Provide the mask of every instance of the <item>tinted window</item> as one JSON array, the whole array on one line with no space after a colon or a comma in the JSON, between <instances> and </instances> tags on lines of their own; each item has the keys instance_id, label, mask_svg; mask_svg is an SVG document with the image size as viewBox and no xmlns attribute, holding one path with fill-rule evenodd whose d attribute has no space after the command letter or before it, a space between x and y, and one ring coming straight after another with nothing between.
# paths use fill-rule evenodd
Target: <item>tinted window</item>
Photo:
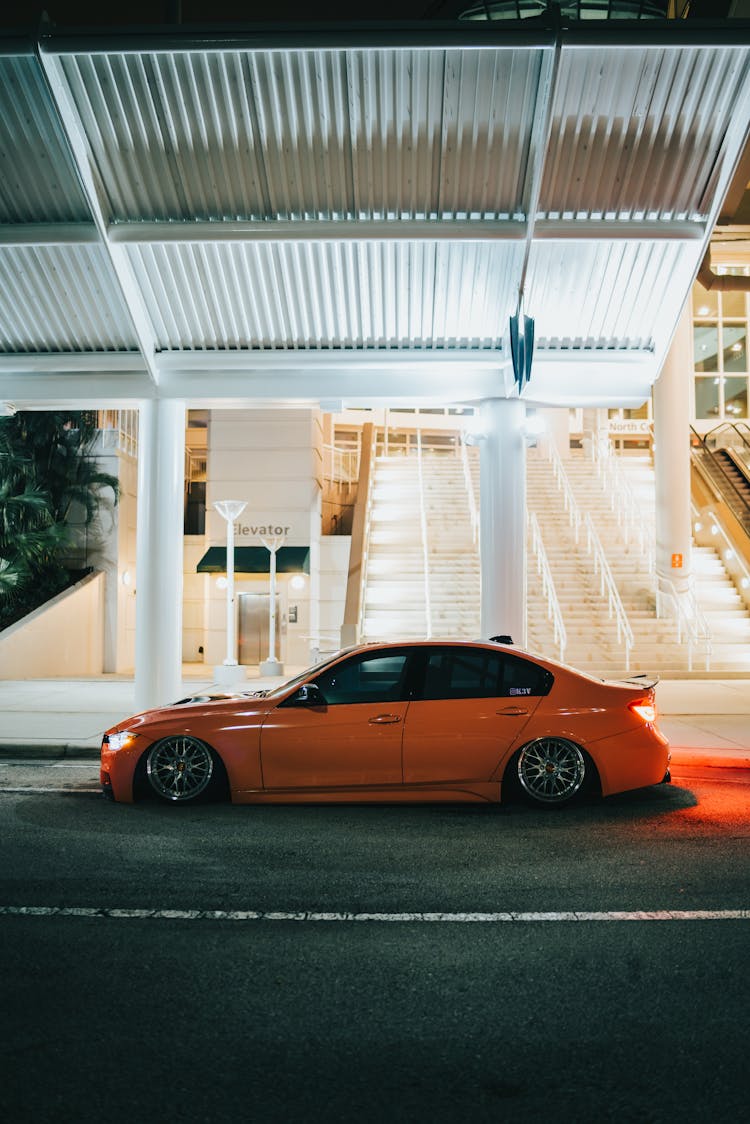
<instances>
[{"instance_id":1,"label":"tinted window","mask_svg":"<svg viewBox=\"0 0 750 1124\"><path fill-rule=\"evenodd\" d=\"M407 659L406 653L374 653L370 655L359 656L336 665L317 677L315 681L329 705L378 702L395 702L402 698Z\"/></svg>"},{"instance_id":2,"label":"tinted window","mask_svg":"<svg viewBox=\"0 0 750 1124\"><path fill-rule=\"evenodd\" d=\"M530 661L503 653L481 648L440 648L430 652L427 661L423 694L424 699L478 698L487 697L536 696L547 694L552 684L551 674Z\"/></svg>"}]
</instances>

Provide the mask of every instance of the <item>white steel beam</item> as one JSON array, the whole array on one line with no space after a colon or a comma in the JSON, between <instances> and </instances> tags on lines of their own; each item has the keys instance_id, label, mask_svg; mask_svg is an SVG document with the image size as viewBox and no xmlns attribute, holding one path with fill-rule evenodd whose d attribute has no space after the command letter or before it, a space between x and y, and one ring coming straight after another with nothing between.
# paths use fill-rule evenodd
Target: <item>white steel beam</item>
<instances>
[{"instance_id":1,"label":"white steel beam","mask_svg":"<svg viewBox=\"0 0 750 1124\"><path fill-rule=\"evenodd\" d=\"M495 219L433 219L385 220L367 219L341 219L237 221L133 221L110 223L106 231L110 244L143 245L262 242L372 242L391 241L470 242L525 241L530 226L525 220ZM646 220L579 219L572 218L538 219L534 225L533 237L547 240L677 240L686 241L703 240L706 232L704 223L682 220Z\"/></svg>"},{"instance_id":2,"label":"white steel beam","mask_svg":"<svg viewBox=\"0 0 750 1124\"><path fill-rule=\"evenodd\" d=\"M86 198L102 243L106 249L134 328L146 366L154 383L158 382L158 372L154 362L155 340L153 329L147 313L142 294L134 275L125 248L110 245L107 236L107 224L100 190L89 159L89 152L84 130L64 74L60 58L45 52L42 45L37 56L44 74Z\"/></svg>"},{"instance_id":3,"label":"white steel beam","mask_svg":"<svg viewBox=\"0 0 750 1124\"><path fill-rule=\"evenodd\" d=\"M259 242L466 241L471 242L524 240L527 224L521 220L447 219L368 219L341 219L237 221L208 222L194 221L155 222L144 221L111 223L107 229L110 243L141 244Z\"/></svg>"},{"instance_id":4,"label":"white steel beam","mask_svg":"<svg viewBox=\"0 0 750 1124\"><path fill-rule=\"evenodd\" d=\"M158 388L145 372L112 371L98 374L79 370L0 372L0 400L21 409L69 407L94 408L105 406L133 407L134 402L149 398L186 400L192 407L223 408L257 405L311 404L333 400L352 405L440 405L514 395L506 390L507 359L497 352L437 356L424 353L390 351L365 353L285 352L234 355L236 364L228 364L224 355L194 354L188 364L184 355L171 357L175 364L163 366ZM534 376L523 396L528 405L638 406L646 399L657 372L656 356L651 351L539 351L535 355Z\"/></svg>"},{"instance_id":5,"label":"white steel beam","mask_svg":"<svg viewBox=\"0 0 750 1124\"><path fill-rule=\"evenodd\" d=\"M0 224L0 246L55 246L100 243L100 235L94 223L74 222L72 223L34 223Z\"/></svg>"}]
</instances>

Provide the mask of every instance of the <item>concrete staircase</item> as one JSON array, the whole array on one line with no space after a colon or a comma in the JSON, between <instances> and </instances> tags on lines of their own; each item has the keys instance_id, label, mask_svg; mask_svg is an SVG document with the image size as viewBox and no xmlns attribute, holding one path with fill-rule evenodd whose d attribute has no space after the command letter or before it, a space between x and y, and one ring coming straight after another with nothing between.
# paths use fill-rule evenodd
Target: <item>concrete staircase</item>
<instances>
[{"instance_id":1,"label":"concrete staircase","mask_svg":"<svg viewBox=\"0 0 750 1124\"><path fill-rule=\"evenodd\" d=\"M474 542L469 500L461 457L452 452L425 451L422 460L428 582L424 576L425 544L420 505L419 461L416 455L379 457L375 465L362 630L363 640L410 638L475 638L480 636L480 577L478 545ZM527 508L537 516L567 635L564 661L598 676L617 677L626 672L625 652L586 546L586 532L582 526L577 541L549 460L536 450L530 450L527 462ZM688 645L678 643L674 621L656 618L654 577L636 539L617 518L622 504L610 481L603 481L583 454L573 449L563 464L579 510L589 514L604 551L634 637L629 672L678 676L688 672ZM696 593L712 635L710 671L714 673L750 673L750 617L716 550L695 546L692 553ZM527 649L542 655L559 657L537 566L529 541L527 584ZM654 543L654 476L650 460L638 455L623 455L617 460L631 496L635 498L645 542ZM479 469L477 449L467 449L476 506L479 501ZM696 643L692 655L693 674L706 674L705 650Z\"/></svg>"},{"instance_id":2,"label":"concrete staircase","mask_svg":"<svg viewBox=\"0 0 750 1124\"><path fill-rule=\"evenodd\" d=\"M537 511L568 635L566 662L601 676L620 675L624 669L624 649L617 642L615 622L611 620L587 551L585 532L580 532L578 545L563 506L563 498L554 481L551 465L540 455L531 453L528 460L528 506ZM602 545L634 637L629 671L675 675L687 673L689 662L687 645L677 643L675 623L670 620L656 618L655 587L647 556L641 553L635 538L618 522L618 496L613 494L611 480L605 486L591 462L573 449L563 464L580 511L589 513ZM714 673L750 671L750 618L716 551L706 547L694 547L695 592L712 634L710 670ZM620 469L637 501L644 539L651 544L654 540L654 482L652 466L645 458L625 455L619 458ZM694 673L706 672L705 648L694 644L692 664ZM536 610L529 589L530 638L532 615Z\"/></svg>"},{"instance_id":3,"label":"concrete staircase","mask_svg":"<svg viewBox=\"0 0 750 1124\"><path fill-rule=\"evenodd\" d=\"M468 496L461 459L453 452L426 452L422 456L422 476L426 522L427 583L424 576L425 547L420 508L419 464L417 455L378 457L375 468L364 601L363 640L394 638L476 638L479 634L479 551L473 539Z\"/></svg>"}]
</instances>

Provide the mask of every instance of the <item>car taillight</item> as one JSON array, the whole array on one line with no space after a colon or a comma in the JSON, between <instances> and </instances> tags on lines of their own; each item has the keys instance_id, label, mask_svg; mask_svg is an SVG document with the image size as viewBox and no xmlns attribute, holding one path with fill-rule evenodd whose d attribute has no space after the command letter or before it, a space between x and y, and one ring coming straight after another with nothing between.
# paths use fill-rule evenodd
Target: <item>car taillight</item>
<instances>
[{"instance_id":1,"label":"car taillight","mask_svg":"<svg viewBox=\"0 0 750 1124\"><path fill-rule=\"evenodd\" d=\"M654 723L656 720L656 706L654 701L649 698L643 698L629 702L628 708L638 717L647 723Z\"/></svg>"}]
</instances>

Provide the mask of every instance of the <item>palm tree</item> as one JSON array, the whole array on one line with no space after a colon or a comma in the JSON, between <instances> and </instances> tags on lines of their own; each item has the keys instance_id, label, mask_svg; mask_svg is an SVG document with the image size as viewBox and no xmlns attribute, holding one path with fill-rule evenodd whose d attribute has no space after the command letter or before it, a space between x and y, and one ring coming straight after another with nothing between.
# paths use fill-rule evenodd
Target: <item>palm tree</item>
<instances>
[{"instance_id":1,"label":"palm tree","mask_svg":"<svg viewBox=\"0 0 750 1124\"><path fill-rule=\"evenodd\" d=\"M33 412L0 419L0 628L5 627L62 590L75 576L65 567L63 554L71 541L70 515L75 504L82 510L84 524L90 525L101 507L103 488L111 488L116 503L119 487L117 478L100 471L92 451L97 431L92 419L83 413Z\"/></svg>"}]
</instances>

